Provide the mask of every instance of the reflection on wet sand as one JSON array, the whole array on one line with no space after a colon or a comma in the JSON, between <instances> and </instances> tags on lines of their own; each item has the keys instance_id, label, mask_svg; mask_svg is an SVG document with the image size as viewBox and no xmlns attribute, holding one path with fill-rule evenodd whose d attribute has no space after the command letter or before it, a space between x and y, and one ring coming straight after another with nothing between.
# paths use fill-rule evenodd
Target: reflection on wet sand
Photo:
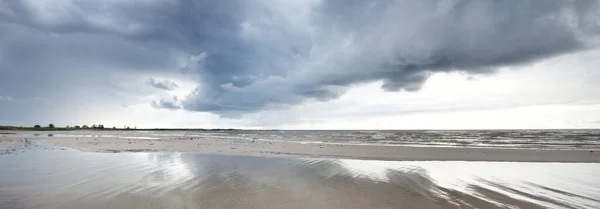
<instances>
[{"instance_id":1,"label":"reflection on wet sand","mask_svg":"<svg viewBox=\"0 0 600 209\"><path fill-rule=\"evenodd\" d=\"M427 162L404 162L253 157L167 153L88 153L71 150L45 150L39 146L14 154L0 156L0 208L231 208L516 208L598 208L600 204L600 181L596 176L600 171L600 164L555 163Z\"/></svg>"}]
</instances>

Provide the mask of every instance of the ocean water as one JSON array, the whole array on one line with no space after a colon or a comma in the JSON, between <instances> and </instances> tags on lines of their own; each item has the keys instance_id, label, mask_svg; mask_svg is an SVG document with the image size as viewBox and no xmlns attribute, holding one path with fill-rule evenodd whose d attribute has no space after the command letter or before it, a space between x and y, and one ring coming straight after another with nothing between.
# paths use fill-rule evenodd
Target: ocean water
<instances>
[{"instance_id":1,"label":"ocean water","mask_svg":"<svg viewBox=\"0 0 600 209\"><path fill-rule=\"evenodd\" d=\"M232 156L183 153L89 153L52 146L42 141L33 141L0 156L0 209L106 208L148 208L326 208L330 209L343 208L600 208L600 164L590 163L527 163L505 162L428 162L295 158Z\"/></svg>"},{"instance_id":2,"label":"ocean water","mask_svg":"<svg viewBox=\"0 0 600 209\"><path fill-rule=\"evenodd\" d=\"M101 137L123 137L147 139L177 137L206 137L218 139L249 140L263 140L286 141L302 143L335 143L358 144L374 144L392 146L440 146L463 147L495 147L518 148L577 149L600 149L600 129L586 129L584 130L367 130L363 131L347 130L245 130L223 131L80 131L58 132L12 132L20 135L46 137L51 135L58 137L84 137L88 136Z\"/></svg>"}]
</instances>

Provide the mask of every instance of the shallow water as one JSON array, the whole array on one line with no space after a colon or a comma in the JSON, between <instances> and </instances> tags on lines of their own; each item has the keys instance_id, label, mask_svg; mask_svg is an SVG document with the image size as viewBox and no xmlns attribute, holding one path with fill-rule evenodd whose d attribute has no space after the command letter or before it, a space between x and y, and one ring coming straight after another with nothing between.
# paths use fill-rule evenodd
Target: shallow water
<instances>
[{"instance_id":1,"label":"shallow water","mask_svg":"<svg viewBox=\"0 0 600 209\"><path fill-rule=\"evenodd\" d=\"M88 153L47 145L42 142L32 142L0 156L0 208L126 208L130 209L139 208L600 208L600 164L586 163L521 163L499 162L407 162L267 157L255 157L174 153Z\"/></svg>"}]
</instances>

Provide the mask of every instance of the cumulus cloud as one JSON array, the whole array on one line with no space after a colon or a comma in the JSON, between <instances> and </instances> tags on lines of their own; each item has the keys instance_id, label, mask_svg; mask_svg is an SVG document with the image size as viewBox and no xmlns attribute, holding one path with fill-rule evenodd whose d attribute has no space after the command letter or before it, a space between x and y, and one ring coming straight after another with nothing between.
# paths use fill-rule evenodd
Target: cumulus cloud
<instances>
[{"instance_id":1,"label":"cumulus cloud","mask_svg":"<svg viewBox=\"0 0 600 209\"><path fill-rule=\"evenodd\" d=\"M78 41L90 44L103 52L84 47L55 45L46 49L74 55L97 65L117 67L122 71L141 74L149 71L165 74L182 74L197 82L197 88L180 100L159 100L152 103L154 107L210 112L225 116L233 116L274 108L283 108L309 101L326 101L337 98L356 84L383 80L382 88L388 91L417 91L429 76L437 72L462 71L471 74L489 74L499 67L529 64L542 59L595 47L589 42L600 35L598 21L599 1L587 0L566 1L562 0L502 1L488 0L403 0L257 1L208 1L192 0L116 1L68 0L54 1L8 0L0 3L0 25L2 31L12 28L20 28L33 35L32 29L39 33L79 37ZM13 55L10 68L24 67L21 55L40 49L23 43L0 53ZM26 43L30 37L36 43L58 38L32 35L19 40ZM147 83L162 89L172 89L177 86L155 80ZM0 45L6 45L10 39L0 34ZM109 46L123 46L123 50L111 50ZM56 68L65 67L55 63Z\"/></svg>"},{"instance_id":2,"label":"cumulus cloud","mask_svg":"<svg viewBox=\"0 0 600 209\"><path fill-rule=\"evenodd\" d=\"M164 80L160 81L152 78L145 82L149 85L159 89L166 90L173 90L179 87L175 82L167 80Z\"/></svg>"}]
</instances>

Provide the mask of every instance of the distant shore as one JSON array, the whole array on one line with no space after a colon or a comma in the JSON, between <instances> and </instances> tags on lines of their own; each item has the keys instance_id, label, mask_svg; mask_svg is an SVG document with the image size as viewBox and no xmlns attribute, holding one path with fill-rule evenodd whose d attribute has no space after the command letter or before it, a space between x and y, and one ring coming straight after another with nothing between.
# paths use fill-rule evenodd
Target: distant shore
<instances>
[{"instance_id":1,"label":"distant shore","mask_svg":"<svg viewBox=\"0 0 600 209\"><path fill-rule=\"evenodd\" d=\"M213 129L195 128L115 128L85 128L63 127L57 127L53 128L45 127L41 127L37 128L33 127L9 126L0 126L0 131L80 131L78 130L85 131L239 131L244 129L217 128Z\"/></svg>"},{"instance_id":2,"label":"distant shore","mask_svg":"<svg viewBox=\"0 0 600 209\"><path fill-rule=\"evenodd\" d=\"M372 145L360 145L328 143L303 143L279 141L229 139L205 137L173 137L159 138L130 136L102 137L39 137L35 138L6 134L0 137L0 147L29 140L46 140L57 145L88 152L107 152L111 153L126 152L184 152L208 154L244 155L257 156L280 156L313 157L382 160L405 161L493 161L516 162L587 162L600 163L600 150L564 150L530 149L485 148L453 147L423 147Z\"/></svg>"}]
</instances>

